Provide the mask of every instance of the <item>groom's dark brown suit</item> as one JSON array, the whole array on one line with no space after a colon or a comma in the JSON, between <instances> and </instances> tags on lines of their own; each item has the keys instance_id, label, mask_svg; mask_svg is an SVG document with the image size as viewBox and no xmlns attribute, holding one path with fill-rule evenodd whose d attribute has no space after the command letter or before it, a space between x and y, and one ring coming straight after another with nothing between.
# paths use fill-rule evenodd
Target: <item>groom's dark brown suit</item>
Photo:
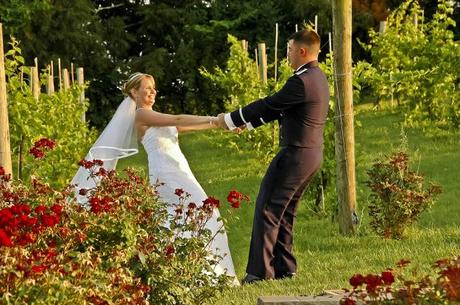
<instances>
[{"instance_id":1,"label":"groom's dark brown suit","mask_svg":"<svg viewBox=\"0 0 460 305\"><path fill-rule=\"evenodd\" d=\"M273 95L254 102L238 110L226 115L227 125L241 126L245 125L250 128L255 128L269 122L278 119L280 124L280 142L281 150L272 161L262 181L256 203L251 242L247 268L247 273L261 279L283 278L296 272L296 260L292 252L293 238L293 226L300 197L320 167L322 159L322 150L324 127L329 106L329 97L328 82L325 75L319 67L317 61L312 61L300 66L288 80L282 89Z\"/></svg>"}]
</instances>

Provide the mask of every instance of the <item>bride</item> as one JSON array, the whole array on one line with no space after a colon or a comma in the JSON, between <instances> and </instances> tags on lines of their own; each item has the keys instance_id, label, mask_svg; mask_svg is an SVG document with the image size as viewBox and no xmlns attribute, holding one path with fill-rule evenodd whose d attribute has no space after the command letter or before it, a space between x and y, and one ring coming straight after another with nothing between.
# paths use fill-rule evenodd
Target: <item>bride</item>
<instances>
[{"instance_id":1,"label":"bride","mask_svg":"<svg viewBox=\"0 0 460 305\"><path fill-rule=\"evenodd\" d=\"M182 189L190 194L190 202L201 203L208 197L194 176L185 157L178 144L178 132L216 128L217 117L188 115L173 115L157 112L152 109L157 92L154 79L151 75L142 73L133 73L123 86L123 93L127 96L119 106L114 116L90 150L85 159L98 159L104 161L104 168L108 170L115 168L117 160L137 153L137 139L142 143L147 153L150 183L157 186L157 191L161 200L169 204L168 210L170 214L175 215L175 206L178 197L174 194L176 189ZM238 284L230 252L226 233L222 231L215 236L210 246L210 250L223 258L215 268L216 274L225 274L234 278L234 284ZM77 185L78 188L89 188L94 187L94 182L88 178L85 169L81 167L72 181L72 185ZM220 216L218 210L214 209L213 217L208 221L207 226L213 237L222 226L222 222L217 220ZM78 196L79 202L85 202L85 197Z\"/></svg>"}]
</instances>

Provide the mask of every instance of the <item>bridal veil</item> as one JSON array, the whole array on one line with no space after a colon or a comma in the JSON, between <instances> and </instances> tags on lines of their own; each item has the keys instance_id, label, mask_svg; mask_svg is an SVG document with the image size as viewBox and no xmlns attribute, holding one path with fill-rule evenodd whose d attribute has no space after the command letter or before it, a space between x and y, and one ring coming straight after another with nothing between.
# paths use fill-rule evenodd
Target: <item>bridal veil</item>
<instances>
[{"instance_id":1,"label":"bridal veil","mask_svg":"<svg viewBox=\"0 0 460 305\"><path fill-rule=\"evenodd\" d=\"M102 167L107 170L111 170L115 169L118 160L138 153L136 133L134 123L136 108L136 104L134 100L128 96L120 104L111 120L100 135L89 151L85 158L87 160L102 160L104 163ZM94 177L90 177L90 173L87 169L80 167L70 183L76 186L77 201L83 204L87 202L87 197L79 195L79 189L89 189L95 187L98 181Z\"/></svg>"}]
</instances>

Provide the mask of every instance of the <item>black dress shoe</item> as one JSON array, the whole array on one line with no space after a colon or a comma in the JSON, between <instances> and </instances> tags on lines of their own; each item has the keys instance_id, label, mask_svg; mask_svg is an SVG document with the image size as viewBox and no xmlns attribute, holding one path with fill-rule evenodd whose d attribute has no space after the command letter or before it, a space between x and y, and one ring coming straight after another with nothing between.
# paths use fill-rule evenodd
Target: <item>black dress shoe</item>
<instances>
[{"instance_id":1,"label":"black dress shoe","mask_svg":"<svg viewBox=\"0 0 460 305\"><path fill-rule=\"evenodd\" d=\"M275 279L288 279L292 278L297 274L295 273L284 273L280 274L278 276L278 273L275 277Z\"/></svg>"},{"instance_id":2,"label":"black dress shoe","mask_svg":"<svg viewBox=\"0 0 460 305\"><path fill-rule=\"evenodd\" d=\"M241 281L241 283L242 285L251 284L255 282L262 281L263 281L263 279L251 274L247 274Z\"/></svg>"}]
</instances>

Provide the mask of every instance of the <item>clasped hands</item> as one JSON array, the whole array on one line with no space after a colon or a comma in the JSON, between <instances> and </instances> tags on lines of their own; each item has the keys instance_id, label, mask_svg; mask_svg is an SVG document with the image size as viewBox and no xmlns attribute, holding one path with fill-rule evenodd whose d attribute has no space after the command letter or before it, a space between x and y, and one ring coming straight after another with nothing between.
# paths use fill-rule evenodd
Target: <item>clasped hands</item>
<instances>
[{"instance_id":1,"label":"clasped hands","mask_svg":"<svg viewBox=\"0 0 460 305\"><path fill-rule=\"evenodd\" d=\"M224 113L220 113L217 117L213 117L212 122L212 124L216 126L225 130L229 130L229 128L226 123L224 118L225 114ZM242 132L246 127L246 125L242 125L233 129L232 131L238 134Z\"/></svg>"}]
</instances>

